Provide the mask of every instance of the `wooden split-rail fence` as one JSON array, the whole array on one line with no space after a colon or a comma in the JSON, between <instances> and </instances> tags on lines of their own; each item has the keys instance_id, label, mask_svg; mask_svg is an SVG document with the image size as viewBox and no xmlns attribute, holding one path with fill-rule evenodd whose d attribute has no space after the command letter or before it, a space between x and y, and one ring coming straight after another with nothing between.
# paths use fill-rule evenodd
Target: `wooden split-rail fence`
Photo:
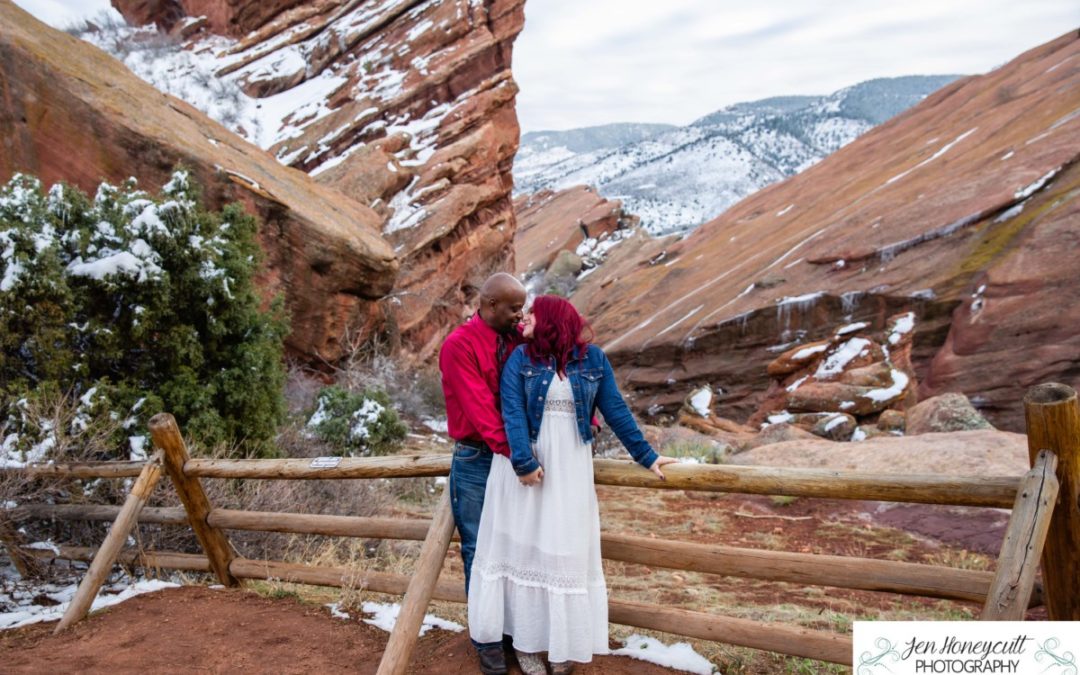
<instances>
[{"instance_id":1,"label":"wooden split-rail fence","mask_svg":"<svg viewBox=\"0 0 1080 675\"><path fill-rule=\"evenodd\" d=\"M445 489L430 521L401 519L232 510L212 507L202 489L202 479L355 479L447 476L450 456L401 456L368 458L234 460L190 458L173 416L161 413L149 421L155 450L149 461L43 465L12 469L29 475L81 478L137 477L123 506L20 505L21 518L112 521L112 527L100 548L59 547L59 553L33 553L92 562L56 632L85 617L111 566L117 561L149 567L211 572L225 586L238 586L246 579L266 579L404 595L401 611L380 663L379 674L402 673L407 667L430 600L466 602L462 583L438 580L454 529L448 493ZM727 576L980 602L982 620L1020 620L1030 604L1044 603L1050 620L1080 620L1080 411L1075 390L1062 384L1043 384L1029 390L1025 404L1031 470L1025 476L985 477L876 474L747 466L677 465L666 467L666 482L626 461L595 460L595 483L629 487L1005 508L1012 510L995 573L853 557L749 549L616 534L602 534L602 556L610 560ZM851 666L853 645L849 635L613 599L608 614L613 623ZM412 576L238 557L225 531L239 530L424 541ZM136 522L191 526L205 555L123 550L123 546ZM144 507L156 482L168 474L182 502L182 509ZM1043 568L1041 594L1033 594L1039 562Z\"/></svg>"}]
</instances>

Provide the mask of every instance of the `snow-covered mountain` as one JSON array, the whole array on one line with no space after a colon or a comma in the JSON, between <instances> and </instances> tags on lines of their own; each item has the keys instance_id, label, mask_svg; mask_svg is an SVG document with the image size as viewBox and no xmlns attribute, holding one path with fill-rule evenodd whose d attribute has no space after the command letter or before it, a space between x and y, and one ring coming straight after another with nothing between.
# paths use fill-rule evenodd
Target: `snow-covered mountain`
<instances>
[{"instance_id":1,"label":"snow-covered mountain","mask_svg":"<svg viewBox=\"0 0 1080 675\"><path fill-rule=\"evenodd\" d=\"M683 127L642 124L615 124L565 131L524 133L514 167L515 195L585 184L594 186L605 198L622 200L625 210L641 217L642 224L654 235L690 230L758 189L802 171L870 129L906 109L960 76L946 75L874 79L825 96L787 96L731 105Z\"/></svg>"}]
</instances>

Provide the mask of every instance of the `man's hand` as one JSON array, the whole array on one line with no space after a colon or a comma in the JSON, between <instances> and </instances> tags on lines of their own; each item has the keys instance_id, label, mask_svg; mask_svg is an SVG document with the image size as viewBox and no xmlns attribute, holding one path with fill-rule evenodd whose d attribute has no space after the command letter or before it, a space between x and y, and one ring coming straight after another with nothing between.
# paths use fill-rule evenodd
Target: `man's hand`
<instances>
[{"instance_id":1,"label":"man's hand","mask_svg":"<svg viewBox=\"0 0 1080 675\"><path fill-rule=\"evenodd\" d=\"M519 480L522 485L528 487L540 484L543 476L543 468L541 467L531 473L519 477Z\"/></svg>"}]
</instances>

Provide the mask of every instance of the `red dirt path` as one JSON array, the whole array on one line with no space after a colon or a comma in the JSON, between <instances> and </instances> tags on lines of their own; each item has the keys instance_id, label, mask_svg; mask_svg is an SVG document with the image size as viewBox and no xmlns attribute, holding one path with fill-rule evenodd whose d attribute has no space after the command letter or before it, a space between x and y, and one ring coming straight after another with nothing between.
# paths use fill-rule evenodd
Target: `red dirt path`
<instances>
[{"instance_id":1,"label":"red dirt path","mask_svg":"<svg viewBox=\"0 0 1080 675\"><path fill-rule=\"evenodd\" d=\"M60 637L50 636L56 623L40 624L0 633L0 672L21 674L175 672L308 674L313 673L375 673L389 634L364 623L333 618L326 609L290 598L270 599L242 590L216 590L190 585L139 596L91 617ZM409 673L478 673L476 660L466 635L433 629L419 641ZM574 671L586 675L659 674L677 672L625 657L597 657L593 663Z\"/></svg>"}]
</instances>

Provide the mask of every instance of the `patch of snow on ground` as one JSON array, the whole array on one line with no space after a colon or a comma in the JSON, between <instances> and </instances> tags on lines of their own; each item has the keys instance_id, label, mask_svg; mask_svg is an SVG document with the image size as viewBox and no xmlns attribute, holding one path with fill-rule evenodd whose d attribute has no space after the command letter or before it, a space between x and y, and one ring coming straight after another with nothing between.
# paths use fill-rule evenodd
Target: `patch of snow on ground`
<instances>
[{"instance_id":1,"label":"patch of snow on ground","mask_svg":"<svg viewBox=\"0 0 1080 675\"><path fill-rule=\"evenodd\" d=\"M616 656L624 656L687 672L703 675L711 675L719 671L713 664L696 652L690 644L683 642L667 645L654 638L637 634L633 634L624 641L624 647L610 652Z\"/></svg>"},{"instance_id":2,"label":"patch of snow on ground","mask_svg":"<svg viewBox=\"0 0 1080 675\"><path fill-rule=\"evenodd\" d=\"M442 433L448 433L448 420L445 418L440 418L438 419L424 419L422 422L426 427L434 431Z\"/></svg>"},{"instance_id":3,"label":"patch of snow on ground","mask_svg":"<svg viewBox=\"0 0 1080 675\"><path fill-rule=\"evenodd\" d=\"M79 585L74 583L64 586L53 584L46 584L31 591L17 590L0 595L0 606L12 608L0 614L0 630L15 628L45 621L57 621L64 615ZM165 581L144 579L131 583L120 583L107 586L92 603L91 612L114 605L141 594L179 586L179 584ZM34 605L34 600L40 593L61 604L51 606Z\"/></svg>"},{"instance_id":4,"label":"patch of snow on ground","mask_svg":"<svg viewBox=\"0 0 1080 675\"><path fill-rule=\"evenodd\" d=\"M363 602L362 607L363 613L374 615L369 619L363 619L364 622L391 633L402 606L397 603L391 604L371 602ZM438 628L454 632L460 632L464 630L464 626L451 621L429 614L424 616L423 623L418 634L422 636L433 628Z\"/></svg>"}]
</instances>

